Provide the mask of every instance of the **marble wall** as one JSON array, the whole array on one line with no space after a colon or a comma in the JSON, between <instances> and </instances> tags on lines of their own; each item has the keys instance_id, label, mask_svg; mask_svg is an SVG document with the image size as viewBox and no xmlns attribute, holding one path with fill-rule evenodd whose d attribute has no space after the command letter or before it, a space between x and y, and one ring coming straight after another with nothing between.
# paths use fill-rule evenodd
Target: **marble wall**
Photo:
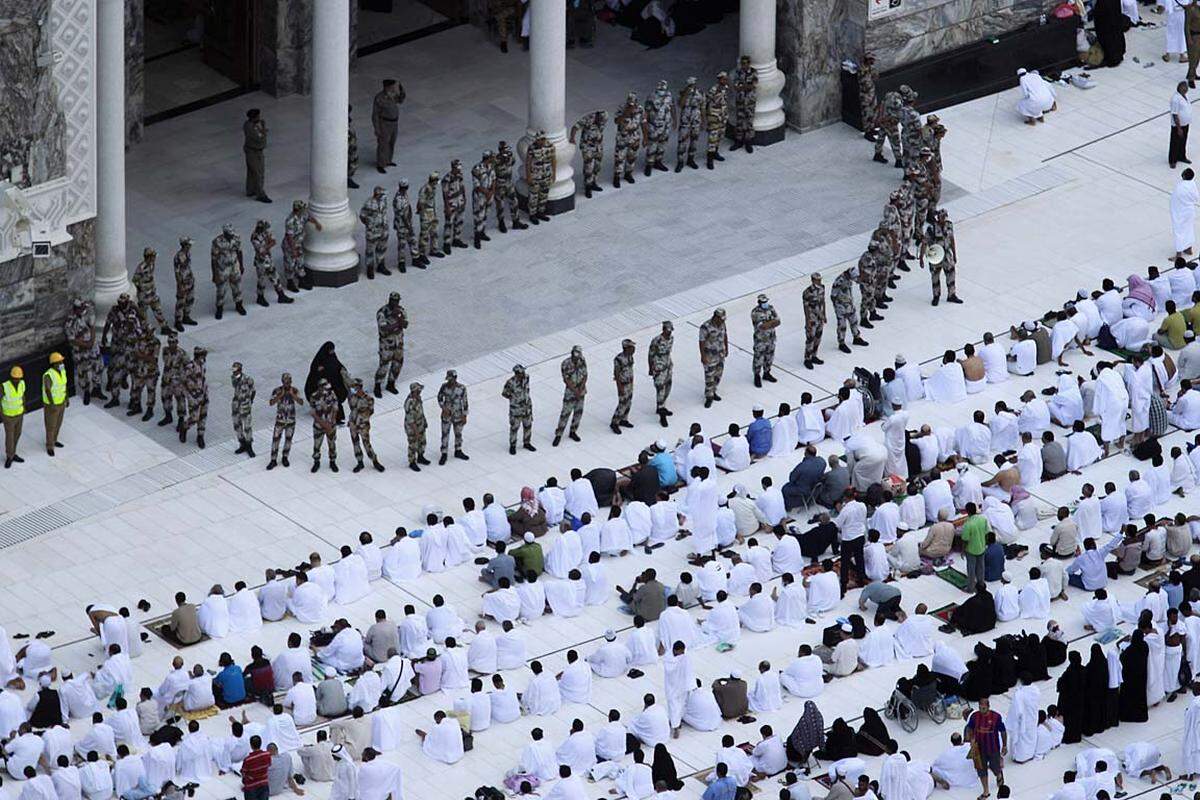
<instances>
[{"instance_id":1,"label":"marble wall","mask_svg":"<svg viewBox=\"0 0 1200 800\"><path fill-rule=\"evenodd\" d=\"M144 0L125 0L125 25L126 39L125 43L126 89L125 103L126 109L126 146L141 142L143 135L144 103L144 35L145 25Z\"/></svg>"},{"instance_id":2,"label":"marble wall","mask_svg":"<svg viewBox=\"0 0 1200 800\"><path fill-rule=\"evenodd\" d=\"M53 80L49 17L51 0L4 0L3 12L0 16L0 85L3 89L3 101L0 105L0 176L24 188L65 175L65 144L66 124Z\"/></svg>"},{"instance_id":3,"label":"marble wall","mask_svg":"<svg viewBox=\"0 0 1200 800\"><path fill-rule=\"evenodd\" d=\"M1053 4L1044 0L905 0L901 10L874 20L867 20L864 12L861 22L861 42L877 56L877 69L884 70L975 42L988 37L1018 29L1049 11Z\"/></svg>"},{"instance_id":4,"label":"marble wall","mask_svg":"<svg viewBox=\"0 0 1200 800\"><path fill-rule=\"evenodd\" d=\"M53 247L49 258L35 259L27 254L0 265L0 352L7 361L25 358L56 346L64 340L63 325L70 309L71 301L75 296L92 297L94 281L95 249L95 220L88 220L67 227L73 239L64 245Z\"/></svg>"},{"instance_id":5,"label":"marble wall","mask_svg":"<svg viewBox=\"0 0 1200 800\"><path fill-rule=\"evenodd\" d=\"M311 89L312 0L263 0L262 30L257 43L257 54L261 88L274 96L293 94L307 94ZM350 0L350 64L353 69L357 60L357 36L358 0Z\"/></svg>"}]
</instances>

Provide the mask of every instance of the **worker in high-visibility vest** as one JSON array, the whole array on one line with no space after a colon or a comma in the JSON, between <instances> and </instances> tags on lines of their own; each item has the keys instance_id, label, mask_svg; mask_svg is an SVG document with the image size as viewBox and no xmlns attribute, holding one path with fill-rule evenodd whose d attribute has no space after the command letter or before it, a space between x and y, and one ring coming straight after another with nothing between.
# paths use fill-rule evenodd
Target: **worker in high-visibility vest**
<instances>
[{"instance_id":1,"label":"worker in high-visibility vest","mask_svg":"<svg viewBox=\"0 0 1200 800\"><path fill-rule=\"evenodd\" d=\"M21 432L24 413L25 383L23 379L23 369L19 366L12 366L9 379L0 386L0 418L2 418L5 436L5 469L10 468L14 462L23 463L23 459L16 453L17 445Z\"/></svg>"},{"instance_id":2,"label":"worker in high-visibility vest","mask_svg":"<svg viewBox=\"0 0 1200 800\"><path fill-rule=\"evenodd\" d=\"M54 448L64 446L58 440L58 435L69 400L67 392L67 377L64 358L59 352L52 352L49 357L49 367L44 373L42 379L42 394L46 449L48 456L55 456Z\"/></svg>"}]
</instances>

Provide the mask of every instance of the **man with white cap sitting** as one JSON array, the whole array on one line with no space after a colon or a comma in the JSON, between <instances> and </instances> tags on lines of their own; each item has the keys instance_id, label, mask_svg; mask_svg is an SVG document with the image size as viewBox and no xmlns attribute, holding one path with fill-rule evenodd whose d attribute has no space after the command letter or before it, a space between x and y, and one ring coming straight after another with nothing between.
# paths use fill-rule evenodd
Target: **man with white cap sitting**
<instances>
[{"instance_id":1,"label":"man with white cap sitting","mask_svg":"<svg viewBox=\"0 0 1200 800\"><path fill-rule=\"evenodd\" d=\"M1032 321L1025 321L1020 332L1014 329L1013 338L1018 340L1011 347L1008 356L1008 372L1024 376L1032 375L1036 369L1037 359L1037 346L1032 336L1037 330L1037 324Z\"/></svg>"},{"instance_id":2,"label":"man with white cap sitting","mask_svg":"<svg viewBox=\"0 0 1200 800\"><path fill-rule=\"evenodd\" d=\"M618 677L628 672L630 656L629 651L623 644L618 644L615 632L610 628L603 633L605 642L584 659L590 666L592 671L597 677L608 678Z\"/></svg>"},{"instance_id":3,"label":"man with white cap sitting","mask_svg":"<svg viewBox=\"0 0 1200 800\"><path fill-rule=\"evenodd\" d=\"M1021 94L1021 99L1017 103L1017 109L1024 119L1025 123L1032 126L1039 122L1044 122L1044 113L1056 110L1056 98L1053 88L1040 75L1037 70L1029 71L1021 67L1017 72Z\"/></svg>"}]
</instances>

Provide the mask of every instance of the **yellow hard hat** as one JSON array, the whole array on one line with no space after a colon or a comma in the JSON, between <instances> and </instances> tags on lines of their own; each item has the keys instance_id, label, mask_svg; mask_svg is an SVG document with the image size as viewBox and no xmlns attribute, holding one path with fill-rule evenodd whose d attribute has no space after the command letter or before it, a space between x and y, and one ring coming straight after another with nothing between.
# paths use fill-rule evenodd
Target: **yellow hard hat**
<instances>
[{"instance_id":1,"label":"yellow hard hat","mask_svg":"<svg viewBox=\"0 0 1200 800\"><path fill-rule=\"evenodd\" d=\"M51 365L60 363L64 361L64 357L60 353L56 352L52 352L49 357L49 362Z\"/></svg>"},{"instance_id":2,"label":"yellow hard hat","mask_svg":"<svg viewBox=\"0 0 1200 800\"><path fill-rule=\"evenodd\" d=\"M19 366L13 366L10 371L11 378L18 380L23 379L24 374L23 369Z\"/></svg>"}]
</instances>

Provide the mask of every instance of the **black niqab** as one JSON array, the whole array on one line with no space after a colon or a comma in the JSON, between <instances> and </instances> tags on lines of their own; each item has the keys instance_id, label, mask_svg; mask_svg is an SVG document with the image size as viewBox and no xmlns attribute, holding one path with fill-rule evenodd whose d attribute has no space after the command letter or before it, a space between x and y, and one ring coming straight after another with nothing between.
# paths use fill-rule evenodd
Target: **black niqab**
<instances>
[{"instance_id":1,"label":"black niqab","mask_svg":"<svg viewBox=\"0 0 1200 800\"><path fill-rule=\"evenodd\" d=\"M1105 710L1106 703L1099 700L1108 696L1108 663L1102 647L1097 643L1092 646L1090 658L1086 667L1085 684L1085 695L1087 699L1084 709L1082 725L1083 734L1089 736L1100 733L1108 727Z\"/></svg>"},{"instance_id":2,"label":"black niqab","mask_svg":"<svg viewBox=\"0 0 1200 800\"><path fill-rule=\"evenodd\" d=\"M1057 681L1058 697L1058 709L1063 718L1064 729L1063 744L1080 743L1083 733L1083 723L1087 697L1085 681L1085 672L1082 662L1082 658L1078 652L1072 652L1069 657L1069 665Z\"/></svg>"},{"instance_id":3,"label":"black niqab","mask_svg":"<svg viewBox=\"0 0 1200 800\"><path fill-rule=\"evenodd\" d=\"M1149 652L1143 634L1139 629L1132 633L1130 642L1122 652L1120 658L1122 673L1119 695L1119 722L1144 722L1148 720L1146 689L1147 685L1147 663Z\"/></svg>"}]
</instances>

